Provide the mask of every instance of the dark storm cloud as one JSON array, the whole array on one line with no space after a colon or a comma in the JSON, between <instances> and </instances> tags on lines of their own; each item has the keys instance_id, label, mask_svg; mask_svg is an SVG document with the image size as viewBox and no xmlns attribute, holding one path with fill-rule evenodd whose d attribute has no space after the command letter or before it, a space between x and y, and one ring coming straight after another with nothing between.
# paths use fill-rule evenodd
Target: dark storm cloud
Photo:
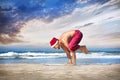
<instances>
[{"instance_id":1,"label":"dark storm cloud","mask_svg":"<svg viewBox=\"0 0 120 80\"><path fill-rule=\"evenodd\" d=\"M21 26L20 28L21 24L20 21L18 24L17 21L17 16L15 19L15 13L13 12L11 7L7 8L2 8L0 5L0 42L1 44L5 44L15 42L20 42L20 39L19 41L16 37L15 39L17 33L19 33L21 28Z\"/></svg>"},{"instance_id":2,"label":"dark storm cloud","mask_svg":"<svg viewBox=\"0 0 120 80\"><path fill-rule=\"evenodd\" d=\"M45 22L51 22L55 19L59 17L64 16L73 12L73 11L76 7L77 3L77 0L0 0L0 42L1 44L5 44L15 42L21 42L15 37L19 37L17 35L20 31L23 26L22 25L27 21L33 19L39 19ZM101 1L105 1L101 4L106 3L104 2L109 0L103 0Z\"/></svg>"},{"instance_id":3,"label":"dark storm cloud","mask_svg":"<svg viewBox=\"0 0 120 80\"><path fill-rule=\"evenodd\" d=\"M47 22L51 22L52 20L56 18L70 13L71 12L72 12L75 0L68 0L70 1L62 0L56 0L52 2L49 2L52 0L21 0L23 1L19 0L0 0L0 42L1 44L5 44L15 42L19 42L21 41L16 38L17 36L17 35L20 31L23 26L22 25L27 21L31 19L38 18L36 19L40 19ZM69 11L66 6L70 6L69 9L70 7Z\"/></svg>"}]
</instances>

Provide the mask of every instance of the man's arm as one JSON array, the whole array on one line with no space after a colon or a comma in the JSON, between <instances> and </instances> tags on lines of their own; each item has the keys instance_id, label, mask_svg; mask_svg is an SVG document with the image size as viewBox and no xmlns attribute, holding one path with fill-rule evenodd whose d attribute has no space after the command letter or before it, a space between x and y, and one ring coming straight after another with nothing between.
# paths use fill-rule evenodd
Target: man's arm
<instances>
[{"instance_id":1,"label":"man's arm","mask_svg":"<svg viewBox=\"0 0 120 80\"><path fill-rule=\"evenodd\" d=\"M61 47L65 52L69 61L70 64L72 64L72 61L69 49L65 46L62 44Z\"/></svg>"},{"instance_id":2,"label":"man's arm","mask_svg":"<svg viewBox=\"0 0 120 80\"><path fill-rule=\"evenodd\" d=\"M68 50L70 49L66 47L68 46L63 46L63 50L67 53L67 56L69 60L70 64L72 64L72 60L73 59L73 64L76 65L76 55L74 51L72 51ZM70 51L71 52L72 54L72 59L71 59ZM63 44L69 45L67 43L67 42Z\"/></svg>"}]
</instances>

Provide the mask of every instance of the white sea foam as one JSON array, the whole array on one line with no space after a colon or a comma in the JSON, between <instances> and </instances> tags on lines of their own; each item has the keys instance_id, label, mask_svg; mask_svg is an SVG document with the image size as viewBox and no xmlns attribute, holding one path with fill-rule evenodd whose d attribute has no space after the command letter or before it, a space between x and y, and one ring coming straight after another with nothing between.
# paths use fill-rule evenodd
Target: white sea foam
<instances>
[{"instance_id":1,"label":"white sea foam","mask_svg":"<svg viewBox=\"0 0 120 80\"><path fill-rule=\"evenodd\" d=\"M0 54L0 58L4 59L11 58L19 58L28 59L32 59L47 58L63 58L67 57L65 53L37 53L33 52L19 53L13 52L9 52L7 53L2 53ZM114 53L112 54L107 53L103 52L97 52L95 53L94 51L93 53L87 54L80 53L76 53L76 55L78 59L81 58L120 58L120 54L114 55Z\"/></svg>"},{"instance_id":2,"label":"white sea foam","mask_svg":"<svg viewBox=\"0 0 120 80\"><path fill-rule=\"evenodd\" d=\"M104 53L97 53L85 54L81 54L77 53L77 58L120 58L120 55L107 55Z\"/></svg>"}]
</instances>

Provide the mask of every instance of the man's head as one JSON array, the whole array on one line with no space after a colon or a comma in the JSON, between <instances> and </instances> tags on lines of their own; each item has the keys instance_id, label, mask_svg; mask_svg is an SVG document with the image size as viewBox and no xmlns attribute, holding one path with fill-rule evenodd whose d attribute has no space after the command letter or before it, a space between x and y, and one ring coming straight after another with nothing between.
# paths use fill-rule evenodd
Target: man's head
<instances>
[{"instance_id":1,"label":"man's head","mask_svg":"<svg viewBox=\"0 0 120 80\"><path fill-rule=\"evenodd\" d=\"M50 42L50 46L53 48L58 49L60 49L59 42L59 40L57 38L53 37Z\"/></svg>"}]
</instances>

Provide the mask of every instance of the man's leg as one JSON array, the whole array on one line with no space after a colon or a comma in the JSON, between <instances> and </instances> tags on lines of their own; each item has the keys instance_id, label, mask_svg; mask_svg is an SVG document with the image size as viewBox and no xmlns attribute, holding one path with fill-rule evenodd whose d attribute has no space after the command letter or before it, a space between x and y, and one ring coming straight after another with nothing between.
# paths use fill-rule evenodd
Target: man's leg
<instances>
[{"instance_id":1,"label":"man's leg","mask_svg":"<svg viewBox=\"0 0 120 80\"><path fill-rule=\"evenodd\" d=\"M86 46L81 46L77 49L80 50L84 53L87 54L88 54L88 48L87 50Z\"/></svg>"},{"instance_id":2,"label":"man's leg","mask_svg":"<svg viewBox=\"0 0 120 80\"><path fill-rule=\"evenodd\" d=\"M72 61L70 53L66 53L69 63L70 64L72 64Z\"/></svg>"},{"instance_id":3,"label":"man's leg","mask_svg":"<svg viewBox=\"0 0 120 80\"><path fill-rule=\"evenodd\" d=\"M73 64L76 65L76 53L73 51L71 51L72 55Z\"/></svg>"}]
</instances>

